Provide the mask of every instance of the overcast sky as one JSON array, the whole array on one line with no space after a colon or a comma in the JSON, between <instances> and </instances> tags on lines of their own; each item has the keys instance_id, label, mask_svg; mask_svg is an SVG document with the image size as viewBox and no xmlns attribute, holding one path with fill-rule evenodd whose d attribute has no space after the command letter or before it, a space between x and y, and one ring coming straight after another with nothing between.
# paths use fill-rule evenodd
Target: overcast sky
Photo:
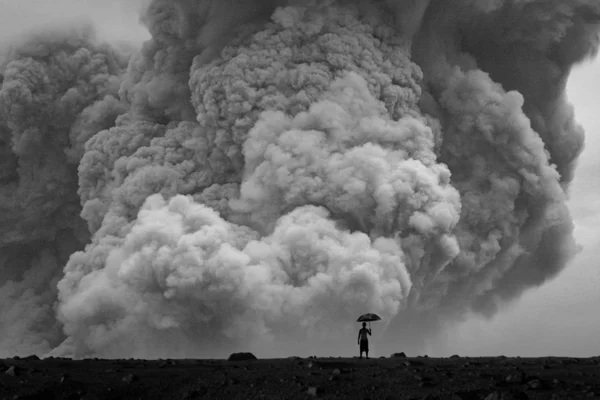
<instances>
[{"instance_id":1,"label":"overcast sky","mask_svg":"<svg viewBox=\"0 0 600 400\"><path fill-rule=\"evenodd\" d=\"M499 354L529 356L562 355L587 357L600 354L600 314L597 310L600 300L600 236L597 232L600 225L600 190L598 176L600 169L600 158L596 153L600 146L600 123L598 103L595 98L600 92L600 62L596 61L575 69L570 80L568 94L576 108L579 121L585 126L587 133L587 143L572 187L570 205L576 224L576 238L583 247L583 251L559 277L541 288L532 290L517 302L489 321L469 321L454 332L449 332L446 348L432 349L432 355L448 355L452 353L475 356ZM6 41L30 28L46 22L87 17L94 21L101 35L111 40L131 39L140 42L147 34L137 23L138 0L56 0L52 1L28 0L0 0L0 41Z\"/></svg>"}]
</instances>

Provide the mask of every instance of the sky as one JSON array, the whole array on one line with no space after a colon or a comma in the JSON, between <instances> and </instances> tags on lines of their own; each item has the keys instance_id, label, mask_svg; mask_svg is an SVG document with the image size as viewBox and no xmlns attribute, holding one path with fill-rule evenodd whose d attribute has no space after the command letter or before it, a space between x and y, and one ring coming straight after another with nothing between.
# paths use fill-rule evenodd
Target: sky
<instances>
[{"instance_id":1,"label":"sky","mask_svg":"<svg viewBox=\"0 0 600 400\"><path fill-rule=\"evenodd\" d=\"M600 158L596 154L600 144L600 124L598 104L595 98L600 91L600 60L595 60L574 69L568 85L568 97L575 107L578 121L586 128L586 147L580 159L576 177L571 187L571 197L569 204L576 225L575 236L583 250L557 278L539 288L530 290L523 297L489 320L471 319L447 334L446 341L430 349L430 355L446 356L457 353L466 356L479 356L504 354L536 357L550 355L561 356L586 357L600 354L600 316L596 310L600 300L600 269L598 265L600 257L600 236L597 228L600 224L600 181L597 176L600 169ZM136 10L139 5L138 0L55 0L51 2L42 2L38 0L0 0L0 43L5 42L42 23L55 22L84 17L93 20L101 36L111 41L122 39L140 42L148 35L138 23ZM377 344L372 343L372 355L377 356Z\"/></svg>"},{"instance_id":2,"label":"sky","mask_svg":"<svg viewBox=\"0 0 600 400\"><path fill-rule=\"evenodd\" d=\"M0 0L0 42L3 42L41 24L86 19L93 21L100 35L110 41L130 40L137 42L143 41L148 35L147 31L138 23L137 10L143 0L60 0L49 2L34 0L23 0L17 2L13 0Z\"/></svg>"}]
</instances>

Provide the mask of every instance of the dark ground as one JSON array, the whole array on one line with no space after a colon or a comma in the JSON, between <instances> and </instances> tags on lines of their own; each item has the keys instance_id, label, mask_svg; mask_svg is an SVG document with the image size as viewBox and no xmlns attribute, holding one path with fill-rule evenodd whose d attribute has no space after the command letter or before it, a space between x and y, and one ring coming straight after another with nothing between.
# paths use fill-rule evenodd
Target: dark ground
<instances>
[{"instance_id":1,"label":"dark ground","mask_svg":"<svg viewBox=\"0 0 600 400\"><path fill-rule=\"evenodd\" d=\"M40 360L34 357L0 360L0 399L37 399L41 400L70 399L76 400L115 399L307 399L313 398L332 399L441 399L464 400L477 399L498 400L521 399L600 399L600 357L580 359L566 358L429 358L425 357L409 358L398 357L363 360L348 358L294 358L245 361L207 360L77 360L51 358Z\"/></svg>"}]
</instances>

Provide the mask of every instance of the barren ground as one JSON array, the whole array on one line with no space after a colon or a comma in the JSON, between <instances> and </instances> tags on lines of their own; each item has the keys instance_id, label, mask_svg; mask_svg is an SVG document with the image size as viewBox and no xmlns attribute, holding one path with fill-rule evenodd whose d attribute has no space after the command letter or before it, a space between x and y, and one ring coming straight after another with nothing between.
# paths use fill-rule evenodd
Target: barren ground
<instances>
[{"instance_id":1,"label":"barren ground","mask_svg":"<svg viewBox=\"0 0 600 400\"><path fill-rule=\"evenodd\" d=\"M484 399L492 400L525 399L600 399L600 357L580 359L566 358L431 358L423 357L411 358L395 357L364 360L349 358L304 358L270 359L246 361L206 360L104 360L100 359L78 360L51 358L40 360L34 357L0 360L0 399L71 399L75 400L110 399L305 399L315 398L330 399L449 399L457 400Z\"/></svg>"}]
</instances>

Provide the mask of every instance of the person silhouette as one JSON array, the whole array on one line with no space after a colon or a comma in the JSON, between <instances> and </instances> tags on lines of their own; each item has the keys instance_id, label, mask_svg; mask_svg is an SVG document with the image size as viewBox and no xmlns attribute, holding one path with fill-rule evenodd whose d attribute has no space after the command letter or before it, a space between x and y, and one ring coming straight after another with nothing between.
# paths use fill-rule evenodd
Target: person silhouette
<instances>
[{"instance_id":1,"label":"person silhouette","mask_svg":"<svg viewBox=\"0 0 600 400\"><path fill-rule=\"evenodd\" d=\"M369 356L368 335L371 335L371 330L366 328L366 324L364 321L362 324L362 329L359 330L358 335L358 340L360 355L360 359L362 359L362 353L365 352L366 354L366 358L369 359Z\"/></svg>"}]
</instances>

